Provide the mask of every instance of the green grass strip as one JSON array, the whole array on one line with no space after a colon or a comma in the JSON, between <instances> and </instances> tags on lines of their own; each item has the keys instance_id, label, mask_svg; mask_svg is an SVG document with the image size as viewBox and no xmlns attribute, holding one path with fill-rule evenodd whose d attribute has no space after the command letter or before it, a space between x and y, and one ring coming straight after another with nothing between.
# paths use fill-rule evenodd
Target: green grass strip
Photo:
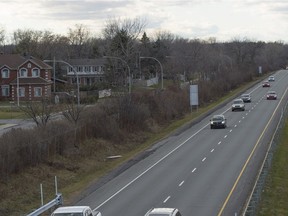
<instances>
[{"instance_id":1,"label":"green grass strip","mask_svg":"<svg viewBox=\"0 0 288 216\"><path fill-rule=\"evenodd\" d=\"M271 169L267 177L266 182L259 207L258 214L256 215L263 216L270 216L274 215L281 216L288 216L288 120L287 120L281 136L278 146L274 155Z\"/></svg>"}]
</instances>

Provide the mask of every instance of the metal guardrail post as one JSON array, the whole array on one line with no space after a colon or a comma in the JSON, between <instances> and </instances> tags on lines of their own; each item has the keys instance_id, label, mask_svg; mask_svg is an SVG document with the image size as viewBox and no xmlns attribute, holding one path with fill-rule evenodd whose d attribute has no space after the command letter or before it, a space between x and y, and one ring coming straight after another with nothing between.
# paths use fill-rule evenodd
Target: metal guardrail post
<instances>
[{"instance_id":1,"label":"metal guardrail post","mask_svg":"<svg viewBox=\"0 0 288 216\"><path fill-rule=\"evenodd\" d=\"M63 201L62 194L57 194L55 199L52 200L48 203L42 206L36 210L26 216L37 216L41 214L55 206L62 205Z\"/></svg>"}]
</instances>

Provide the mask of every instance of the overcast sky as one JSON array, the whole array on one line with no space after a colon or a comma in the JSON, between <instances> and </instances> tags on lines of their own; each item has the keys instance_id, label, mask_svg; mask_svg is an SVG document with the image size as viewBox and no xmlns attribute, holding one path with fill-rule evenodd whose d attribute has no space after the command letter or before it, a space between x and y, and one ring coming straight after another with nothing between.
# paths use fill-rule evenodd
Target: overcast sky
<instances>
[{"instance_id":1,"label":"overcast sky","mask_svg":"<svg viewBox=\"0 0 288 216\"><path fill-rule=\"evenodd\" d=\"M68 33L68 28L72 28L77 24L82 24L88 27L90 31L98 36L101 36L101 31L107 20L113 18L128 18L132 19L136 17L146 20L146 30L148 37L159 30L164 31L168 31L173 34L189 39L207 39L214 36L219 41L228 41L234 38L244 39L245 38L255 41L264 41L268 42L281 41L288 43L288 0L0 0L0 28L5 29L7 35L18 29L47 30L64 35Z\"/></svg>"}]
</instances>

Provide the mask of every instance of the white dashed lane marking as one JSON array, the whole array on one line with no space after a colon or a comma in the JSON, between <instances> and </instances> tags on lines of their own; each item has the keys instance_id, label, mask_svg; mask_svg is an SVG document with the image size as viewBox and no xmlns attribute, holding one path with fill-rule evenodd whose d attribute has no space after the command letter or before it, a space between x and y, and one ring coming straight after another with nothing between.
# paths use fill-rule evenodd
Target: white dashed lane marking
<instances>
[{"instance_id":1,"label":"white dashed lane marking","mask_svg":"<svg viewBox=\"0 0 288 216\"><path fill-rule=\"evenodd\" d=\"M170 199L170 196L169 196L162 202L165 203Z\"/></svg>"},{"instance_id":2,"label":"white dashed lane marking","mask_svg":"<svg viewBox=\"0 0 288 216\"><path fill-rule=\"evenodd\" d=\"M192 171L193 174L196 170L196 169L195 167Z\"/></svg>"},{"instance_id":3,"label":"white dashed lane marking","mask_svg":"<svg viewBox=\"0 0 288 216\"><path fill-rule=\"evenodd\" d=\"M184 181L182 181L179 185L180 188L184 183Z\"/></svg>"}]
</instances>

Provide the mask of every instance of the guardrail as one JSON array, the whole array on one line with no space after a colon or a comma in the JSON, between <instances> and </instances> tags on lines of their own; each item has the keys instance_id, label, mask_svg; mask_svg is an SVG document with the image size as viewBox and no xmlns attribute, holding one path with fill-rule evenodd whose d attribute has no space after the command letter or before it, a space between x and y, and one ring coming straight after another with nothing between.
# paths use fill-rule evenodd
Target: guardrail
<instances>
[{"instance_id":1,"label":"guardrail","mask_svg":"<svg viewBox=\"0 0 288 216\"><path fill-rule=\"evenodd\" d=\"M42 206L36 210L26 216L37 216L52 208L53 207L60 205L62 205L63 201L62 194L57 194L55 199L52 200L48 203Z\"/></svg>"},{"instance_id":2,"label":"guardrail","mask_svg":"<svg viewBox=\"0 0 288 216\"><path fill-rule=\"evenodd\" d=\"M57 178L55 175L55 192L56 196L55 199L51 200L51 201L44 205L43 202L43 195L42 184L40 184L41 196L41 207L26 215L27 216L38 216L50 209L56 206L62 205L63 203L62 193L58 193Z\"/></svg>"}]
</instances>

